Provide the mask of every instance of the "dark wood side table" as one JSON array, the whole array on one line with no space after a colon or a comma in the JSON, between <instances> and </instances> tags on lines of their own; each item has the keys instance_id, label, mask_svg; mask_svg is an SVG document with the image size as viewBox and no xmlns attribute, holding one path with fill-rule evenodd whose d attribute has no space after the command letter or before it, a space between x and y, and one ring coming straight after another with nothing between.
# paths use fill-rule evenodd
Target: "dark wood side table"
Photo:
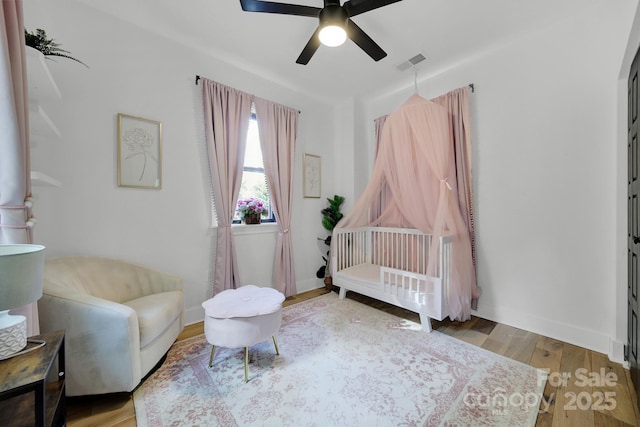
<instances>
[{"instance_id":1,"label":"dark wood side table","mask_svg":"<svg viewBox=\"0 0 640 427\"><path fill-rule=\"evenodd\" d=\"M30 338L30 339L46 341L46 345L24 354L0 361L0 420L5 425L13 427L24 426L64 426L66 422L65 389L65 374L64 331L55 331ZM52 369L57 358L57 371Z\"/></svg>"}]
</instances>

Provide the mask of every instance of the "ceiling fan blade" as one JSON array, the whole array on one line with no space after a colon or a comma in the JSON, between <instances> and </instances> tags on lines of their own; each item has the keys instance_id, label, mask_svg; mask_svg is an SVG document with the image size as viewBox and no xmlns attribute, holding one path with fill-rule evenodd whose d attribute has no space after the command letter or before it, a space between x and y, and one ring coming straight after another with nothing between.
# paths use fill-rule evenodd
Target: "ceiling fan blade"
<instances>
[{"instance_id":1,"label":"ceiling fan blade","mask_svg":"<svg viewBox=\"0 0 640 427\"><path fill-rule=\"evenodd\" d=\"M280 3L268 1L254 0L240 0L242 11L271 13L302 16L317 17L322 9L320 8L308 6L284 3Z\"/></svg>"},{"instance_id":2,"label":"ceiling fan blade","mask_svg":"<svg viewBox=\"0 0 640 427\"><path fill-rule=\"evenodd\" d=\"M320 32L320 27L316 28L316 29L296 61L296 63L303 65L307 64L320 46L320 41L318 36L319 30Z\"/></svg>"},{"instance_id":3,"label":"ceiling fan blade","mask_svg":"<svg viewBox=\"0 0 640 427\"><path fill-rule=\"evenodd\" d=\"M347 22L347 27L346 29L347 35L350 39L370 56L374 61L378 61L387 56L386 52L377 44L361 29L350 19Z\"/></svg>"},{"instance_id":4,"label":"ceiling fan blade","mask_svg":"<svg viewBox=\"0 0 640 427\"><path fill-rule=\"evenodd\" d=\"M403 0L349 0L343 4L343 7L347 12L350 18L351 17L361 14L365 12L383 7L397 2L402 1Z\"/></svg>"}]
</instances>

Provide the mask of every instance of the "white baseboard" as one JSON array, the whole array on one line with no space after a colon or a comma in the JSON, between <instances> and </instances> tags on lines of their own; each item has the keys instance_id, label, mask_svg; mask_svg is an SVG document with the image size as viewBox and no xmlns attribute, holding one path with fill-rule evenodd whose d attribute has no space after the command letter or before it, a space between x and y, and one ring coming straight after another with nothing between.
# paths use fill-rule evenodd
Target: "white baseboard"
<instances>
[{"instance_id":1,"label":"white baseboard","mask_svg":"<svg viewBox=\"0 0 640 427\"><path fill-rule=\"evenodd\" d=\"M184 313L185 325L189 325L200 322L204 321L204 311L201 306L196 308L186 309Z\"/></svg>"},{"instance_id":2,"label":"white baseboard","mask_svg":"<svg viewBox=\"0 0 640 427\"><path fill-rule=\"evenodd\" d=\"M322 279L313 278L315 279L309 279L302 281L297 282L296 287L297 285L297 294L301 293L324 287L324 283Z\"/></svg>"},{"instance_id":3,"label":"white baseboard","mask_svg":"<svg viewBox=\"0 0 640 427\"><path fill-rule=\"evenodd\" d=\"M478 310L471 313L473 315L517 328L562 341L605 354L614 362L622 363L623 359L618 343L612 344L613 338L604 334L572 325L555 321L514 310L502 308L482 306Z\"/></svg>"},{"instance_id":4,"label":"white baseboard","mask_svg":"<svg viewBox=\"0 0 640 427\"><path fill-rule=\"evenodd\" d=\"M615 362L620 363L627 369L629 369L629 364L624 359L624 347L625 343L616 340L611 337L610 342L608 356L611 361Z\"/></svg>"}]
</instances>

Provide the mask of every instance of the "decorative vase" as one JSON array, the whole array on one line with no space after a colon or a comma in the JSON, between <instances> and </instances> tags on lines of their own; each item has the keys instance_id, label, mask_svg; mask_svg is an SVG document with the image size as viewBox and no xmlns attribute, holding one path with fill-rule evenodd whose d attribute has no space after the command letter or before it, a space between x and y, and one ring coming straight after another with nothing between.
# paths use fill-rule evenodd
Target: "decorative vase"
<instances>
[{"instance_id":1,"label":"decorative vase","mask_svg":"<svg viewBox=\"0 0 640 427\"><path fill-rule=\"evenodd\" d=\"M244 218L245 225L246 224L260 224L261 222L261 218L260 214L256 213L252 213L254 214L246 214Z\"/></svg>"}]
</instances>

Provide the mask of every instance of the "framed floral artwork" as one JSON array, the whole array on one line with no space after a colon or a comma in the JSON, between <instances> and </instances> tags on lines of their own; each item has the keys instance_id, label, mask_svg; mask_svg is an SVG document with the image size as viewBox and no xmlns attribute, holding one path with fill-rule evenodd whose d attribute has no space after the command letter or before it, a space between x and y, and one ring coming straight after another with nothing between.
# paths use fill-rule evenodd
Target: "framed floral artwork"
<instances>
[{"instance_id":1,"label":"framed floral artwork","mask_svg":"<svg viewBox=\"0 0 640 427\"><path fill-rule=\"evenodd\" d=\"M162 123L157 121L118 113L117 160L117 187L127 187L149 189L161 189L162 171Z\"/></svg>"},{"instance_id":2,"label":"framed floral artwork","mask_svg":"<svg viewBox=\"0 0 640 427\"><path fill-rule=\"evenodd\" d=\"M305 153L303 157L303 197L308 198L321 198L321 160L320 156Z\"/></svg>"}]
</instances>

